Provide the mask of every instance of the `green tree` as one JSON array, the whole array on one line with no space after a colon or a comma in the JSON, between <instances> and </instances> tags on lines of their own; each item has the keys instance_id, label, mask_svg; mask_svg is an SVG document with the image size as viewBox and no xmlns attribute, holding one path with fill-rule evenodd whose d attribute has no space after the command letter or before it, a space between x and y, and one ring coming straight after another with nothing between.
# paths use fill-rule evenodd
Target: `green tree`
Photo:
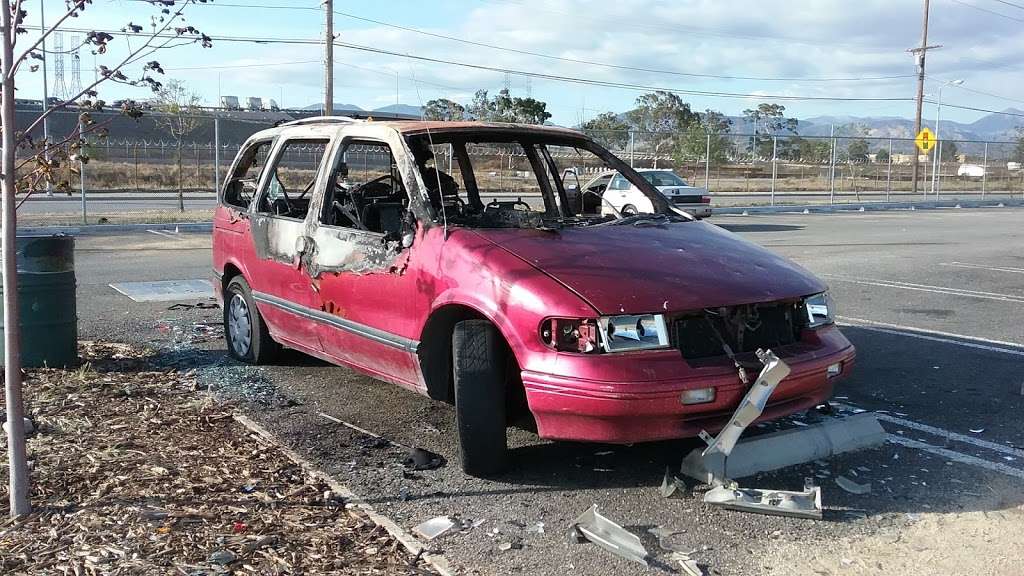
<instances>
[{"instance_id":1,"label":"green tree","mask_svg":"<svg viewBox=\"0 0 1024 576\"><path fill-rule=\"evenodd\" d=\"M526 98L512 97L507 89L502 89L495 97L490 97L487 89L481 89L476 92L472 101L466 110L472 119L483 121L534 124L543 124L552 116L546 109L546 103L532 98Z\"/></svg>"},{"instance_id":2,"label":"green tree","mask_svg":"<svg viewBox=\"0 0 1024 576\"><path fill-rule=\"evenodd\" d=\"M785 106L772 103L760 103L756 109L747 109L743 111L746 122L753 127L754 135L750 151L761 157L768 157L772 155L773 141L773 136L792 134L797 136L798 119L785 117ZM783 155L790 155L787 150Z\"/></svg>"},{"instance_id":3,"label":"green tree","mask_svg":"<svg viewBox=\"0 0 1024 576\"><path fill-rule=\"evenodd\" d=\"M694 124L699 124L700 116L692 111L689 104L684 102L677 94L664 91L657 91L652 93L645 94L637 98L635 109L626 114L630 123L639 130L646 133L644 136L648 141L655 154L655 168L657 165L657 156L663 152L675 148L678 139Z\"/></svg>"},{"instance_id":4,"label":"green tree","mask_svg":"<svg viewBox=\"0 0 1024 576\"><path fill-rule=\"evenodd\" d=\"M958 147L956 142L952 140L943 140L941 144L942 148L941 153L941 160L945 162L948 161L954 161L959 153Z\"/></svg>"},{"instance_id":5,"label":"green tree","mask_svg":"<svg viewBox=\"0 0 1024 576\"><path fill-rule=\"evenodd\" d=\"M890 155L888 149L884 148L877 151L876 156L876 163L888 163Z\"/></svg>"},{"instance_id":6,"label":"green tree","mask_svg":"<svg viewBox=\"0 0 1024 576\"><path fill-rule=\"evenodd\" d=\"M600 114L582 124L581 129L597 141L609 148L619 150L625 149L629 141L629 134L630 126L617 113L608 111Z\"/></svg>"},{"instance_id":7,"label":"green tree","mask_svg":"<svg viewBox=\"0 0 1024 576\"><path fill-rule=\"evenodd\" d=\"M691 124L682 135L675 150L674 157L678 163L688 159L702 158L709 153L709 162L715 164L723 164L734 151L734 147L730 135L732 120L720 112L708 109L700 116L700 122Z\"/></svg>"},{"instance_id":8,"label":"green tree","mask_svg":"<svg viewBox=\"0 0 1024 576\"><path fill-rule=\"evenodd\" d=\"M820 164L828 161L831 153L831 145L828 140L820 139L806 139L798 136L790 139L790 146L786 157L803 162Z\"/></svg>"},{"instance_id":9,"label":"green tree","mask_svg":"<svg viewBox=\"0 0 1024 576\"><path fill-rule=\"evenodd\" d=\"M851 141L847 146L848 160L853 163L866 163L868 158L869 150L869 145L867 141L862 138L858 138Z\"/></svg>"},{"instance_id":10,"label":"green tree","mask_svg":"<svg viewBox=\"0 0 1024 576\"><path fill-rule=\"evenodd\" d=\"M1024 126L1019 126L1017 129L1017 135L1016 145L1013 151L1014 160L1018 162L1024 162Z\"/></svg>"},{"instance_id":11,"label":"green tree","mask_svg":"<svg viewBox=\"0 0 1024 576\"><path fill-rule=\"evenodd\" d=\"M443 98L428 101L424 107L423 114L423 118L427 120L446 121L460 121L465 119L466 113L466 108L459 103Z\"/></svg>"}]
</instances>

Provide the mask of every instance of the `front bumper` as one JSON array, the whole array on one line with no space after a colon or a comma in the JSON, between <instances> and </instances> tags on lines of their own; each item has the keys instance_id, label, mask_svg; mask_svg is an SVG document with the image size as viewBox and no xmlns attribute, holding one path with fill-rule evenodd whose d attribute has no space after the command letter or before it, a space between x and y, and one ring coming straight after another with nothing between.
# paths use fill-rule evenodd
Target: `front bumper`
<instances>
[{"instance_id":1,"label":"front bumper","mask_svg":"<svg viewBox=\"0 0 1024 576\"><path fill-rule=\"evenodd\" d=\"M587 379L527 371L521 373L528 403L536 421L539 435L550 439L615 443L621 444L693 437L703 430L713 434L725 425L749 387L741 383L731 363L721 363L718 367L695 369L679 358L682 368L673 379L652 381L614 381ZM835 327L826 327L815 347L800 345L790 352L784 347L775 351L793 370L776 389L758 421L777 419L819 405L831 397L834 384L849 374L855 362L855 349ZM684 390L712 387L716 389L715 401L704 404L683 405L679 397ZM842 375L830 379L826 374L826 367L837 362L842 362ZM758 370L747 370L753 380Z\"/></svg>"}]
</instances>

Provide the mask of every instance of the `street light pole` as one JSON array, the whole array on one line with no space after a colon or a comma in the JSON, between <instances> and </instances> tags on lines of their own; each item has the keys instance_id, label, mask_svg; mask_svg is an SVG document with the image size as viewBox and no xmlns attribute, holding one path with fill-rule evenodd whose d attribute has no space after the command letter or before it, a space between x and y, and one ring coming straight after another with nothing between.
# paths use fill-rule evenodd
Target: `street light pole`
<instances>
[{"instance_id":1,"label":"street light pole","mask_svg":"<svg viewBox=\"0 0 1024 576\"><path fill-rule=\"evenodd\" d=\"M941 170L941 158L943 139L940 135L941 109L942 103L942 91L945 86L958 86L964 83L964 79L956 79L956 80L944 82L938 89L935 129L935 137L937 141L936 153L933 159L931 191L938 201L938 181Z\"/></svg>"}]
</instances>

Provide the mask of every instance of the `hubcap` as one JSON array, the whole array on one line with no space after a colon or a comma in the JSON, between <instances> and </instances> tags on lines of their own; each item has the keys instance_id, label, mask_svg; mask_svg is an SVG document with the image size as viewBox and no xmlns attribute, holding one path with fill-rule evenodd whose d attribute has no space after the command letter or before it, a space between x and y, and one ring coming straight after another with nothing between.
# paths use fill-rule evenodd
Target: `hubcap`
<instances>
[{"instance_id":1,"label":"hubcap","mask_svg":"<svg viewBox=\"0 0 1024 576\"><path fill-rule=\"evenodd\" d=\"M227 327L230 335L230 343L235 354L240 357L246 356L250 350L252 338L252 323L248 307L242 295L237 293L232 296L229 306Z\"/></svg>"}]
</instances>

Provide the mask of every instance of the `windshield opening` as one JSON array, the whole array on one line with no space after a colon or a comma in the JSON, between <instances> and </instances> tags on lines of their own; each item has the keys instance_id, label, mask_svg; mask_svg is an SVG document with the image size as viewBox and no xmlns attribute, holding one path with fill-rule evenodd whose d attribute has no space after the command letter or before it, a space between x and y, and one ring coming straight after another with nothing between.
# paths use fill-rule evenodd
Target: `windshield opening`
<instances>
[{"instance_id":1,"label":"windshield opening","mask_svg":"<svg viewBox=\"0 0 1024 576\"><path fill-rule=\"evenodd\" d=\"M584 138L561 137L527 132L513 133L505 131L487 133L442 131L407 136L407 141L423 181L430 212L437 223L446 220L449 225L485 228L517 227L522 228L552 228L610 223L627 216L642 214L668 216L671 220L685 221L672 210L650 182L602 148ZM604 196L613 176L625 181L644 201L638 210L626 215Z\"/></svg>"}]
</instances>

